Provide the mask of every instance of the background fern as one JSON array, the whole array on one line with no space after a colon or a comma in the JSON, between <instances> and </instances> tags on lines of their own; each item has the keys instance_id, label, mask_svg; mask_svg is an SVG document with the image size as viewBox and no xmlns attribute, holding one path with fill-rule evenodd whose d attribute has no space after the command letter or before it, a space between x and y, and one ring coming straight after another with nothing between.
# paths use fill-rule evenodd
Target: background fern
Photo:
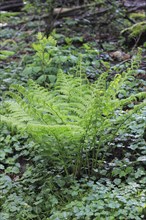
<instances>
[{"instance_id":1,"label":"background fern","mask_svg":"<svg viewBox=\"0 0 146 220\"><path fill-rule=\"evenodd\" d=\"M1 121L23 132L25 131L32 136L35 141L41 144L43 153L49 157L52 162L62 164L67 173L73 169L75 174L79 173L81 168L85 165L91 168L96 168L99 160L103 159L102 150L107 144L107 142L111 141L122 127L125 121L128 120L133 113L141 108L145 105L144 101L135 106L133 109L126 111L122 111L123 106L138 98L142 100L146 97L146 93L142 92L124 99L118 99L118 94L122 88L122 86L128 79L129 75L131 75L131 68L128 72L117 76L111 81L107 88L107 73L103 73L94 84L89 83L85 76L78 76L66 75L61 71L59 71L54 89L49 91L30 80L27 89L19 85L11 85L11 91L7 94L13 98L3 103L7 111L5 114L1 115Z\"/></svg>"}]
</instances>

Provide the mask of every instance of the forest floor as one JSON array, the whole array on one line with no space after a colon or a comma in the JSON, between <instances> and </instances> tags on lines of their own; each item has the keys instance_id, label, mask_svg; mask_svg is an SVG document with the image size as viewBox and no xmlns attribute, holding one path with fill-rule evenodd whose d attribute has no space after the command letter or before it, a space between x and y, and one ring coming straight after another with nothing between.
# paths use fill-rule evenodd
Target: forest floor
<instances>
[{"instance_id":1,"label":"forest floor","mask_svg":"<svg viewBox=\"0 0 146 220\"><path fill-rule=\"evenodd\" d=\"M146 110L144 107L141 112L133 115L133 121L128 123L126 132L119 134L111 144L112 149L106 152L107 158L103 165L90 177L84 174L81 178L75 180L72 176L66 177L58 167L50 170L48 160L39 155L36 145L27 135L18 134L2 125L0 139L0 220L39 219L46 220L65 219L69 220L78 219L105 219L109 220L116 219L145 219L145 209L146 205L145 196L145 187L146 179L145 174L146 132ZM85 62L83 68L89 80L93 82L97 79L102 72L106 70L107 66L121 68L125 71L130 62L136 55L139 47L135 44L131 46L126 45L125 39L121 37L118 22L111 23L109 26L102 21L102 25L96 24L94 18L87 19L76 16L70 17L68 16L54 21L54 27L53 37L57 40L57 44L61 52L61 64L55 63L56 67L61 66L64 72L68 71L70 63L77 59L80 54L84 54ZM5 92L8 91L11 84L17 84L26 85L27 81L31 78L40 84L46 86L50 83L54 82L54 78L46 76L46 72L41 75L39 71L34 73L28 71L35 58L35 51L32 44L36 42L38 32L45 32L45 25L43 20L38 16L34 16L29 12L22 11L17 13L1 13L1 24L0 80L0 97L1 101L5 100ZM125 86L126 97L137 92L142 92L146 90L146 45L140 45L142 52L142 57L136 73L134 82ZM66 51L70 51L71 55L69 64L65 55ZM116 73L111 70L109 78L112 79ZM56 74L56 69L50 69L52 72ZM126 108L128 109L132 108L133 103ZM94 195L98 198L98 205L97 204ZM95 206L99 206L96 210ZM52 56L55 56L54 51Z\"/></svg>"}]
</instances>

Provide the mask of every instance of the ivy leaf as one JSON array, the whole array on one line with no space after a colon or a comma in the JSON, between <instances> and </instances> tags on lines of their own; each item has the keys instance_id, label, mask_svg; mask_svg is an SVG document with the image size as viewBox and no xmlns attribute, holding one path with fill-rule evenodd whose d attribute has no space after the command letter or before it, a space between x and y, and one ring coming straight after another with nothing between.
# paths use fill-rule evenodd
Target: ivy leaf
<instances>
[{"instance_id":1,"label":"ivy leaf","mask_svg":"<svg viewBox=\"0 0 146 220\"><path fill-rule=\"evenodd\" d=\"M121 177L125 177L127 175L125 171L121 171L119 175Z\"/></svg>"},{"instance_id":2,"label":"ivy leaf","mask_svg":"<svg viewBox=\"0 0 146 220\"><path fill-rule=\"evenodd\" d=\"M146 162L146 156L141 156L139 157L138 157L137 161Z\"/></svg>"},{"instance_id":3,"label":"ivy leaf","mask_svg":"<svg viewBox=\"0 0 146 220\"><path fill-rule=\"evenodd\" d=\"M4 170L5 169L4 165L0 164L0 170Z\"/></svg>"},{"instance_id":4,"label":"ivy leaf","mask_svg":"<svg viewBox=\"0 0 146 220\"><path fill-rule=\"evenodd\" d=\"M117 178L116 179L115 178L113 182L117 185L119 185L121 183L121 179Z\"/></svg>"},{"instance_id":5,"label":"ivy leaf","mask_svg":"<svg viewBox=\"0 0 146 220\"><path fill-rule=\"evenodd\" d=\"M48 75L48 78L49 80L52 84L55 83L57 77L54 75Z\"/></svg>"},{"instance_id":6,"label":"ivy leaf","mask_svg":"<svg viewBox=\"0 0 146 220\"><path fill-rule=\"evenodd\" d=\"M41 75L37 80L38 83L41 84L46 81L47 76L45 75Z\"/></svg>"},{"instance_id":7,"label":"ivy leaf","mask_svg":"<svg viewBox=\"0 0 146 220\"><path fill-rule=\"evenodd\" d=\"M6 153L4 151L0 150L0 160L1 160L5 159Z\"/></svg>"}]
</instances>

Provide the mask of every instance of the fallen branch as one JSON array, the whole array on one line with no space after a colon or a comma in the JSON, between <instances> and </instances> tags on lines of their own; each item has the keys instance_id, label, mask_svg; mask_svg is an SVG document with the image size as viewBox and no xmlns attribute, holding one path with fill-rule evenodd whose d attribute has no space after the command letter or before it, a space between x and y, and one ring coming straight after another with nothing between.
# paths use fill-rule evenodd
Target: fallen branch
<instances>
[{"instance_id":1,"label":"fallen branch","mask_svg":"<svg viewBox=\"0 0 146 220\"><path fill-rule=\"evenodd\" d=\"M61 18L65 17L82 16L83 14L83 17L89 16L89 17L93 15L101 15L105 13L111 9L109 8L104 8L100 7L104 4L99 4L97 5L96 3L96 7L94 7L93 6L93 4L89 4L91 5L85 5L69 8L55 8L52 17L53 15L53 18L61 19ZM45 14L40 18L44 19L48 17L48 14ZM94 5L95 6L95 3Z\"/></svg>"},{"instance_id":2,"label":"fallen branch","mask_svg":"<svg viewBox=\"0 0 146 220\"><path fill-rule=\"evenodd\" d=\"M19 11L24 5L23 0L12 0L8 1L5 1L0 3L0 11L10 11L8 10L13 11Z\"/></svg>"},{"instance_id":3,"label":"fallen branch","mask_svg":"<svg viewBox=\"0 0 146 220\"><path fill-rule=\"evenodd\" d=\"M125 0L127 1L123 1L123 5L127 10L129 13L140 10L146 10L146 0Z\"/></svg>"}]
</instances>

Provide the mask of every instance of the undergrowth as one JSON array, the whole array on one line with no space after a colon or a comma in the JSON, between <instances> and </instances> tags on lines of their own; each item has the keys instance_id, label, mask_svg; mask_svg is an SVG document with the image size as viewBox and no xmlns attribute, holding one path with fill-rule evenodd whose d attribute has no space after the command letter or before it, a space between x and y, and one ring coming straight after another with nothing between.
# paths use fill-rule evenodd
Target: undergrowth
<instances>
[{"instance_id":1,"label":"undergrowth","mask_svg":"<svg viewBox=\"0 0 146 220\"><path fill-rule=\"evenodd\" d=\"M134 70L137 66L136 60L132 60L131 68L121 74L117 74L111 82L107 83L108 72L103 73L94 84L89 83L86 77L80 73L77 73L77 76L67 75L59 71L54 89L49 91L39 86L34 82L30 80L27 88L19 85L12 85L11 87L12 91L8 92L8 95L14 98L4 102L5 109L7 109L7 113L1 116L1 121L11 126L16 127L19 132L24 131L31 135L35 141L41 144L41 150L52 162L61 164L64 168L66 175L73 172L75 176L80 174L84 167L86 167L86 172L89 174L101 164L103 164L105 147L108 151L108 142L111 142L124 126L125 122L131 119L131 115L133 114L145 106L145 102L141 102L132 106L133 108L123 112L123 108L130 103L134 101L142 100L146 97L146 93L144 92L133 94L127 98L119 99L118 94L124 92L122 87L127 81L135 80L132 76Z\"/></svg>"},{"instance_id":2,"label":"undergrowth","mask_svg":"<svg viewBox=\"0 0 146 220\"><path fill-rule=\"evenodd\" d=\"M135 77L139 69L139 63L141 58L139 53L126 68L121 69L115 66L110 69L110 65L106 62L101 61L106 71L93 83L90 82L82 69L82 60L77 61L75 55L75 62L66 75L63 70L55 71L55 78L52 77L52 85L45 88L30 79L27 86L22 86L17 84L11 86L10 91L6 93L1 111L2 132L0 136L0 188L1 192L0 197L0 220L32 220L81 219L93 219L97 220L106 219L113 220L124 219L145 219L145 209L146 205L145 196L145 130L146 106L145 102L146 94L141 87L138 91ZM52 46L47 47L48 39L43 40L41 35L39 40L42 40L42 46L38 43L34 44L37 48L38 52L34 55L34 62L30 66L30 76L34 76L32 70L37 64L43 74L47 75L47 60L51 60L48 64L49 69L51 63L55 65L55 51L59 52L56 43L53 38L50 38L55 44L52 49L50 58L48 52ZM57 69L63 68L63 63L68 61L66 56L61 64L57 65ZM7 130L3 124L7 125L10 128L11 132ZM115 73L112 81L110 74ZM46 56L43 61L42 54Z\"/></svg>"}]
</instances>

